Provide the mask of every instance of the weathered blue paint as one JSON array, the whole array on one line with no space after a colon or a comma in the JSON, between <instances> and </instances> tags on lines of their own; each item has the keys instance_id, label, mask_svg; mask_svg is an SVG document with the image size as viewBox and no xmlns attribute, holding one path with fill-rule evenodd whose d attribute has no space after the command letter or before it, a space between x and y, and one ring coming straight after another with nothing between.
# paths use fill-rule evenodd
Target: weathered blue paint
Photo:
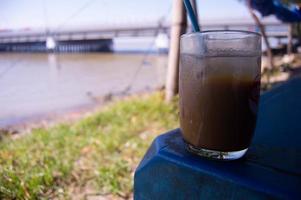
<instances>
[{"instance_id":1,"label":"weathered blue paint","mask_svg":"<svg viewBox=\"0 0 301 200\"><path fill-rule=\"evenodd\" d=\"M296 78L283 85L276 88L262 95L261 97L258 121L254 139L250 148L246 156L240 160L234 161L213 161L190 154L185 150L183 141L181 136L180 129L173 130L156 138L138 167L135 174L134 187L134 196L135 200L156 199L239 199L269 199L273 198L288 199L301 199L301 78Z\"/></svg>"}]
</instances>

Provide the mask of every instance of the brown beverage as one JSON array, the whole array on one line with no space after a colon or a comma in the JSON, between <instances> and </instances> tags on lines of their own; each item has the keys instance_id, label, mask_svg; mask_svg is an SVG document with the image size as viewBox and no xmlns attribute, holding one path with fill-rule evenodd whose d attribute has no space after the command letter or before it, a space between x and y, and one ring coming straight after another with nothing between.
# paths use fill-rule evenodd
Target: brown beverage
<instances>
[{"instance_id":1,"label":"brown beverage","mask_svg":"<svg viewBox=\"0 0 301 200\"><path fill-rule=\"evenodd\" d=\"M211 57L198 57L195 55L185 54L181 54L180 79L179 89L180 97L180 124L183 134L184 140L188 143L197 148L201 148L225 152L236 151L247 149L251 141L255 127L260 88L260 56L233 56L223 57L219 56Z\"/></svg>"}]
</instances>

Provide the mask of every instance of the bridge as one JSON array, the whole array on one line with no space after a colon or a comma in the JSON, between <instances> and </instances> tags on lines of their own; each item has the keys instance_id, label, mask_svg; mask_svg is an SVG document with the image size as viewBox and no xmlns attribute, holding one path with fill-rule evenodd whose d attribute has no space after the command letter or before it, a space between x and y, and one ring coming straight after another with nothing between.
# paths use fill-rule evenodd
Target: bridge
<instances>
[{"instance_id":1,"label":"bridge","mask_svg":"<svg viewBox=\"0 0 301 200\"><path fill-rule=\"evenodd\" d=\"M170 24L159 24L132 26L106 27L101 28L92 27L63 30L27 30L0 32L0 51L47 51L51 50L60 51L112 51L113 39L119 37L155 37L159 34L165 34L169 36L170 32ZM257 31L259 30L253 22L233 22L231 23L212 23L202 24L202 30L229 30L227 29L242 30ZM288 36L287 35L288 25L277 22L270 22L264 24L268 37L272 37L280 39ZM189 31L190 27L188 27Z\"/></svg>"}]
</instances>

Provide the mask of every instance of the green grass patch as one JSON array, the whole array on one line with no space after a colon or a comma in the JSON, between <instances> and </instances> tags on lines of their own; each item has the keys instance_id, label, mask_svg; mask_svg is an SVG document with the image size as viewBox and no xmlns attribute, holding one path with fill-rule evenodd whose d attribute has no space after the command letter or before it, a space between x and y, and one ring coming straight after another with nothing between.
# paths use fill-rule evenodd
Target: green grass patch
<instances>
[{"instance_id":1,"label":"green grass patch","mask_svg":"<svg viewBox=\"0 0 301 200\"><path fill-rule=\"evenodd\" d=\"M107 106L99 112L72 124L61 124L54 127L35 129L29 134L14 140L5 136L0 142L0 199L70 199L75 195L93 193L117 195L126 198L132 193L132 176L135 169L154 137L158 134L178 126L178 112L176 100L170 104L164 104L162 93L155 93L151 95L132 97L125 100L113 103Z\"/></svg>"}]
</instances>

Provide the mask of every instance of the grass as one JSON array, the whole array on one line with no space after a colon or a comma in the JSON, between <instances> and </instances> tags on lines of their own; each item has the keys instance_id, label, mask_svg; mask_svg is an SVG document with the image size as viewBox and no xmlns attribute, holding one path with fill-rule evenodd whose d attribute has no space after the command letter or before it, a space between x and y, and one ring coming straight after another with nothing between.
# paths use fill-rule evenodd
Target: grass
<instances>
[{"instance_id":1,"label":"grass","mask_svg":"<svg viewBox=\"0 0 301 200\"><path fill-rule=\"evenodd\" d=\"M96 194L105 195L109 194L114 197L129 198L132 192L133 174L136 167L153 139L157 134L178 126L178 114L176 101L168 105L163 102L162 93L155 93L151 95L132 97L126 100L113 103L107 106L103 110L80 121L69 124L61 124L54 127L35 129L29 134L14 140L6 137L0 141L0 199L62 199L83 198L87 195Z\"/></svg>"}]
</instances>

